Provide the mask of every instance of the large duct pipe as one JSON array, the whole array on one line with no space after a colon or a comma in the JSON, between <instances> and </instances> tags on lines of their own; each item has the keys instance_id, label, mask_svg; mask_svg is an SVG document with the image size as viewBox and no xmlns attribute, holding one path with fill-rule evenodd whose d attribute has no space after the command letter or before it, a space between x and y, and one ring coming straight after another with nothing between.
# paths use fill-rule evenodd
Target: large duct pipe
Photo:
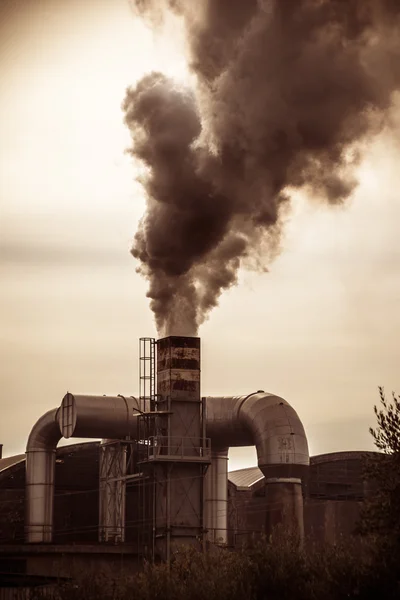
<instances>
[{"instance_id":1,"label":"large duct pipe","mask_svg":"<svg viewBox=\"0 0 400 600\"><path fill-rule=\"evenodd\" d=\"M220 446L256 446L259 467L269 482L277 480L282 483L267 485L266 504L267 516L266 530L268 534L278 525L282 525L284 529L293 531L302 539L304 535L303 504L301 482L306 474L309 463L308 446L304 428L297 414L287 401L275 395L258 392L247 396L233 397L207 398L207 437L211 437L212 447L216 443ZM221 509L226 500L227 480L224 486L220 480L218 485L212 488L213 500L208 508L206 525L211 529L217 521L222 528L222 519L225 518L225 529L227 529L227 514ZM278 495L280 510L276 509Z\"/></svg>"},{"instance_id":2,"label":"large duct pipe","mask_svg":"<svg viewBox=\"0 0 400 600\"><path fill-rule=\"evenodd\" d=\"M208 397L206 405L207 436L220 447L251 446L256 446L259 467L266 477L301 477L309 463L308 446L304 428L296 412L287 401L278 396L262 392L257 392L246 396L230 397Z\"/></svg>"},{"instance_id":3,"label":"large duct pipe","mask_svg":"<svg viewBox=\"0 0 400 600\"><path fill-rule=\"evenodd\" d=\"M96 396L77 396L67 393L63 400L60 408L51 410L44 414L34 426L28 439L26 453L26 540L31 543L52 541L53 531L54 483L56 447L60 439L73 437L94 438L109 437L122 439L131 436L135 438L137 426L138 403L135 398Z\"/></svg>"},{"instance_id":4,"label":"large duct pipe","mask_svg":"<svg viewBox=\"0 0 400 600\"><path fill-rule=\"evenodd\" d=\"M128 436L135 440L137 433L137 416L139 412L138 402L134 398L95 396L77 396L68 393L64 398L58 413L59 428L55 422L57 411L51 411L42 417L32 430L28 443L27 454L27 483L28 487L27 532L28 541L51 541L53 504L49 499L54 490L54 452L61 435L65 437L109 438L122 439ZM303 426L296 412L286 401L275 395L258 392L247 396L206 398L206 434L215 448L256 445L259 467L267 478L302 478L309 463L308 446ZM212 523L219 522L218 528L226 529L217 516L225 513L219 507L226 503L226 486L219 483L217 487L219 491L215 497L215 485L212 505L214 512L209 510L207 526L213 528ZM41 441L40 449L35 441L38 437ZM38 449L40 453L36 459L33 453ZM299 514L299 510L293 510L291 514ZM220 474L222 463L218 462Z\"/></svg>"},{"instance_id":5,"label":"large duct pipe","mask_svg":"<svg viewBox=\"0 0 400 600\"><path fill-rule=\"evenodd\" d=\"M43 415L34 426L28 439L26 451L26 523L25 530L27 542L52 542L53 520L54 492L55 456L57 445L62 436L57 421L58 409L53 409Z\"/></svg>"},{"instance_id":6,"label":"large duct pipe","mask_svg":"<svg viewBox=\"0 0 400 600\"><path fill-rule=\"evenodd\" d=\"M74 395L68 392L64 397L60 407L59 416L59 424L62 435L66 438L74 437L89 438L98 438L123 439L129 436L136 440L137 428L137 417L140 412L138 400L134 397L112 396Z\"/></svg>"},{"instance_id":7,"label":"large duct pipe","mask_svg":"<svg viewBox=\"0 0 400 600\"><path fill-rule=\"evenodd\" d=\"M99 396L77 395L68 393L64 396L59 413L59 425L62 435L66 438L74 437L95 438L101 437L111 439L104 439L100 448L99 513L99 541L106 541L123 542L125 535L125 508L126 482L123 478L126 473L126 447L107 443L113 440L120 440L128 438L137 439L137 418L140 413L138 400L134 397L114 396Z\"/></svg>"}]
</instances>

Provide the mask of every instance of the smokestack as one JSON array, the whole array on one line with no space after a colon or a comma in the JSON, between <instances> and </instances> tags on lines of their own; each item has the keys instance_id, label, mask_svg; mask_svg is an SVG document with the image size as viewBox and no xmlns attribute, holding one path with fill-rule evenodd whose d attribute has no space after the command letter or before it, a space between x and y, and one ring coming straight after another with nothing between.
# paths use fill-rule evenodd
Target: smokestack
<instances>
[{"instance_id":1,"label":"smokestack","mask_svg":"<svg viewBox=\"0 0 400 600\"><path fill-rule=\"evenodd\" d=\"M136 234L132 254L139 262L139 270L149 281L148 293L160 335L195 335L224 290L236 283L239 266L264 271L279 251L283 219L288 213L292 191L300 189L330 205L345 203L357 184L354 171L366 141L382 129L400 83L400 2L393 0L211 0L190 3L183 0L132 0L138 15L157 24L170 12L181 22L186 35L189 67L196 82L191 89L184 88L161 73L151 73L127 91L123 106L133 144L129 152L147 168L140 178L147 200L147 210Z\"/></svg>"},{"instance_id":2,"label":"smokestack","mask_svg":"<svg viewBox=\"0 0 400 600\"><path fill-rule=\"evenodd\" d=\"M200 338L172 336L157 341L157 410L161 412L156 421L155 449L152 458L155 493L155 529L156 553L168 561L173 548L180 545L192 545L200 548L204 533L203 512L204 481L205 469L210 462L210 457L205 446L205 409L200 393Z\"/></svg>"}]
</instances>

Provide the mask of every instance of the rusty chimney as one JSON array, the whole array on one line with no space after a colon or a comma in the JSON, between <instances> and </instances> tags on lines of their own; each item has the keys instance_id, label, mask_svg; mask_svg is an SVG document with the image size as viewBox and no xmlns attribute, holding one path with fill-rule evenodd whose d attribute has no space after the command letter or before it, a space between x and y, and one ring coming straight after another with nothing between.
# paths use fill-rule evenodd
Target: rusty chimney
<instances>
[{"instance_id":1,"label":"rusty chimney","mask_svg":"<svg viewBox=\"0 0 400 600\"><path fill-rule=\"evenodd\" d=\"M157 453L153 458L156 493L155 520L156 550L161 557L168 559L173 545L198 545L203 538L203 487L205 471L210 461L205 446L205 427L204 414L205 408L200 392L200 339L194 337L170 336L157 341L157 406L160 415L156 421Z\"/></svg>"}]
</instances>

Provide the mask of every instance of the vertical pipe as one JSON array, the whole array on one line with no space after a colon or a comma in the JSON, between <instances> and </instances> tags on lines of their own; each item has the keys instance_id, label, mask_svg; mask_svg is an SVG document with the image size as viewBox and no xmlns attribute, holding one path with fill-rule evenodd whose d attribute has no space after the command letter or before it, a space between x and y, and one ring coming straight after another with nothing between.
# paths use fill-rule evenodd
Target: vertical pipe
<instances>
[{"instance_id":1,"label":"vertical pipe","mask_svg":"<svg viewBox=\"0 0 400 600\"><path fill-rule=\"evenodd\" d=\"M205 526L208 531L207 540L212 543L224 545L227 544L227 528L228 499L227 495L228 485L228 448L212 450L211 463L206 473L205 480L205 500L204 504L205 518Z\"/></svg>"},{"instance_id":2,"label":"vertical pipe","mask_svg":"<svg viewBox=\"0 0 400 600\"><path fill-rule=\"evenodd\" d=\"M26 472L26 495L27 511L26 532L27 542L32 543L44 542L48 543L52 542L53 532L54 496L55 450L37 450L27 453Z\"/></svg>"},{"instance_id":3,"label":"vertical pipe","mask_svg":"<svg viewBox=\"0 0 400 600\"><path fill-rule=\"evenodd\" d=\"M58 408L44 414L34 426L28 439L26 453L26 522L25 529L26 539L28 543L52 542L53 534L54 488L55 462L56 447L62 436L57 422Z\"/></svg>"}]
</instances>

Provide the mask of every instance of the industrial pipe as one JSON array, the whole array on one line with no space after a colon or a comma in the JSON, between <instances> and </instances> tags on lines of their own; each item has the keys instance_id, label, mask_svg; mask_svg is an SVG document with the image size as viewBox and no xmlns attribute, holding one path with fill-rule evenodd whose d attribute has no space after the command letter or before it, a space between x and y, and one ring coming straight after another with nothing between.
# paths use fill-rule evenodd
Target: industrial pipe
<instances>
[{"instance_id":1,"label":"industrial pipe","mask_svg":"<svg viewBox=\"0 0 400 600\"><path fill-rule=\"evenodd\" d=\"M52 542L54 499L54 480L56 447L62 436L57 421L59 409L54 409L45 413L34 426L29 436L26 451L26 517L25 532L27 541L31 543L40 542Z\"/></svg>"},{"instance_id":2,"label":"industrial pipe","mask_svg":"<svg viewBox=\"0 0 400 600\"><path fill-rule=\"evenodd\" d=\"M207 540L212 543L220 545L226 545L228 541L227 534L228 492L228 447L217 450L212 447L211 462L208 468L205 477L204 518L205 528L207 531Z\"/></svg>"},{"instance_id":3,"label":"industrial pipe","mask_svg":"<svg viewBox=\"0 0 400 600\"><path fill-rule=\"evenodd\" d=\"M301 483L307 472L309 463L308 444L303 426L296 412L287 401L276 395L257 392L247 396L231 397L207 398L206 409L207 437L211 438L212 447L216 444L221 447L247 446L256 445L258 465L267 480L272 481L273 477L285 482L284 485L267 485L266 506L267 515L273 512L274 519L267 518L267 532L271 534L272 528L280 523L286 529L295 530L301 540L304 534L303 507ZM212 500L207 506L206 517L206 528L212 532L217 521L218 527L227 530L227 511L223 509L227 499L227 472L225 485L219 480L217 485L211 486ZM281 496L286 502L286 509L275 511L277 493L282 491ZM213 479L216 467L212 463L210 475ZM290 493L289 488L294 488Z\"/></svg>"},{"instance_id":4,"label":"industrial pipe","mask_svg":"<svg viewBox=\"0 0 400 600\"><path fill-rule=\"evenodd\" d=\"M33 428L28 439L26 453L26 523L25 530L26 540L31 543L40 542L51 542L53 537L54 483L56 446L62 437L68 438L72 437L93 438L109 437L122 439L131 436L136 437L138 407L138 402L134 397L75 396L67 392L59 408L48 411L38 421Z\"/></svg>"},{"instance_id":5,"label":"industrial pipe","mask_svg":"<svg viewBox=\"0 0 400 600\"><path fill-rule=\"evenodd\" d=\"M257 392L246 396L228 397L208 397L206 405L207 437L211 438L212 444L216 443L221 447L256 446L259 468L266 477L301 477L309 463L308 446L304 428L296 412L287 401L278 396L262 392Z\"/></svg>"},{"instance_id":6,"label":"industrial pipe","mask_svg":"<svg viewBox=\"0 0 400 600\"><path fill-rule=\"evenodd\" d=\"M62 401L59 413L59 425L63 437L100 438L122 439L128 436L136 437L137 417L140 412L138 400L134 397L112 396L73 395L67 392Z\"/></svg>"},{"instance_id":7,"label":"industrial pipe","mask_svg":"<svg viewBox=\"0 0 400 600\"><path fill-rule=\"evenodd\" d=\"M134 398L95 396L77 396L68 393L64 398L59 411L51 411L42 417L34 427L28 440L27 457L27 541L51 541L53 506L50 496L54 491L54 455L56 446L62 435L67 438L75 437L123 439L128 436L136 440L139 409L138 401ZM212 447L219 449L234 446L256 446L259 467L267 478L303 478L309 463L308 446L303 426L296 412L286 401L275 395L258 392L247 396L206 398L206 436L211 439ZM211 482L216 469L220 474L217 485L207 487L212 490L212 500L208 509L206 526L211 530L226 530L226 511L221 508L226 505L227 475L220 456L214 455L215 462L210 471ZM41 447L37 444L36 439L41 439ZM226 483L222 485L222 473ZM297 508L291 514L298 514ZM35 452L40 452L36 458Z\"/></svg>"}]
</instances>

